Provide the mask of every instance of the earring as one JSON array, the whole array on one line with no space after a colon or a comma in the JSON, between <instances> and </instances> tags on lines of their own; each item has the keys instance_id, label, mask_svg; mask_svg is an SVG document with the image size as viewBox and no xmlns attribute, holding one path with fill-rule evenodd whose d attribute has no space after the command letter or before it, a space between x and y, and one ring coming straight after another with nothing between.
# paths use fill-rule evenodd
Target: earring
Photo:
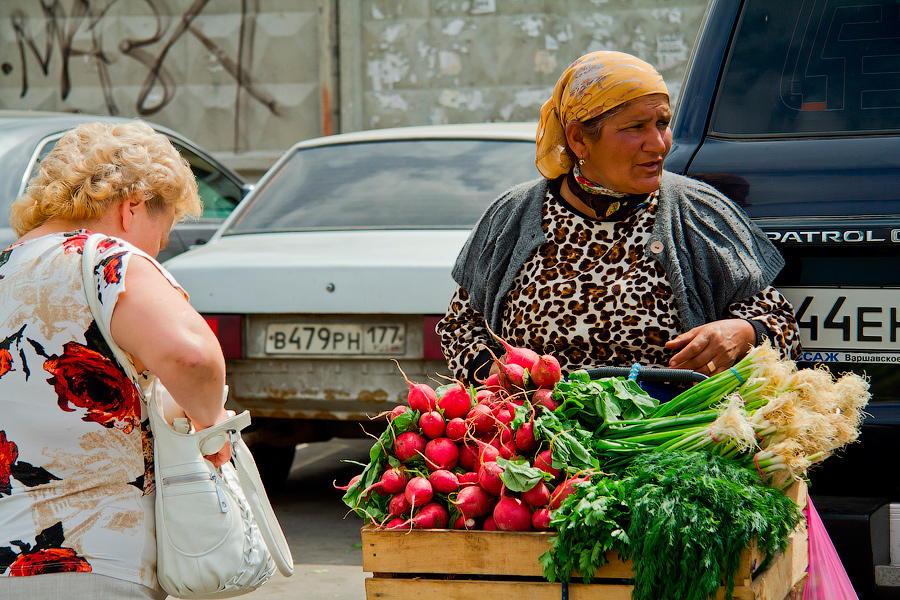
<instances>
[{"instance_id":1,"label":"earring","mask_svg":"<svg viewBox=\"0 0 900 600\"><path fill-rule=\"evenodd\" d=\"M585 160L583 158L579 158L579 166L583 166L585 164Z\"/></svg>"}]
</instances>

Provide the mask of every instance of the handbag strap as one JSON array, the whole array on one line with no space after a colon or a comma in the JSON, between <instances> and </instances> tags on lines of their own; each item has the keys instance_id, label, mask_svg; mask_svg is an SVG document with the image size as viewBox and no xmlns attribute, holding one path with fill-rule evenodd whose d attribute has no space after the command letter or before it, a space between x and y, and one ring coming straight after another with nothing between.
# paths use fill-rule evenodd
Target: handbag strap
<instances>
[{"instance_id":1,"label":"handbag strap","mask_svg":"<svg viewBox=\"0 0 900 600\"><path fill-rule=\"evenodd\" d=\"M286 577L290 577L293 572L293 558L288 544L267 496L257 468L251 453L243 440L239 438L232 441L232 455L241 486L253 511L261 534L279 571Z\"/></svg>"},{"instance_id":2,"label":"handbag strap","mask_svg":"<svg viewBox=\"0 0 900 600\"><path fill-rule=\"evenodd\" d=\"M94 275L98 243L107 236L96 233L89 236L85 241L82 253L82 271L83 285L87 301L92 315L98 329L117 362L134 384L138 386L139 377L131 361L120 347L115 342L105 326L101 315L99 299L99 287Z\"/></svg>"}]
</instances>

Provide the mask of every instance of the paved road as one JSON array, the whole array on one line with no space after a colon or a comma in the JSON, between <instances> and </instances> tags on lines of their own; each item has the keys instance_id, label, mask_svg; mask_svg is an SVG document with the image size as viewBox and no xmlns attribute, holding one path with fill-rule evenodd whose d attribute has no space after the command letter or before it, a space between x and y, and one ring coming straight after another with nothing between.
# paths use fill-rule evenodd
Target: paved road
<instances>
[{"instance_id":1,"label":"paved road","mask_svg":"<svg viewBox=\"0 0 900 600\"><path fill-rule=\"evenodd\" d=\"M353 514L345 516L346 508L340 500L342 493L331 486L334 480L344 484L354 475L361 471L361 466L341 463L341 459L367 462L372 440L333 439L327 442L298 445L291 474L284 491L269 496L290 545L295 565L294 575L287 579L276 573L276 578L258 590L244 597L254 600L365 600L364 579L370 575L363 572L360 539L361 520Z\"/></svg>"}]
</instances>

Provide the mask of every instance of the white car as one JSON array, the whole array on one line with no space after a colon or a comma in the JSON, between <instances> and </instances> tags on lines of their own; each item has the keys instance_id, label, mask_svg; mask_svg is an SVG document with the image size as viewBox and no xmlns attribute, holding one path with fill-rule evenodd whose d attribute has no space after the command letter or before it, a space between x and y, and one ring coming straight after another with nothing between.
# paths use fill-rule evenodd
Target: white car
<instances>
[{"instance_id":1,"label":"white car","mask_svg":"<svg viewBox=\"0 0 900 600\"><path fill-rule=\"evenodd\" d=\"M171 259L166 265L219 336L226 355L231 408L250 409L257 427L249 441L267 444L256 448L271 484L287 473L296 442L360 435L360 423L404 401L408 389L399 368L412 380L443 383L449 374L434 327L447 308L455 286L450 271L469 231L491 201L510 186L539 177L534 163L536 123L497 123L384 129L320 138L297 143L271 168L207 244Z\"/></svg>"}]
</instances>

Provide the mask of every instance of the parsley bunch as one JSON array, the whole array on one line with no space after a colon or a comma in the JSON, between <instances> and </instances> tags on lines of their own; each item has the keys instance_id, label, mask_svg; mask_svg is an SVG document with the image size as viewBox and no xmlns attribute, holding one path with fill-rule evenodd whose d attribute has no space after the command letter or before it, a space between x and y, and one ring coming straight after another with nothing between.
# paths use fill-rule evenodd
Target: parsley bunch
<instances>
[{"instance_id":1,"label":"parsley bunch","mask_svg":"<svg viewBox=\"0 0 900 600\"><path fill-rule=\"evenodd\" d=\"M562 502L551 521L557 532L550 549L541 558L545 579L569 581L578 573L587 584L606 561L605 552L612 550L632 559L634 567L634 600L708 600L725 581L727 598L732 598L735 576L743 549L753 542L767 555L765 566L785 544L801 517L798 506L780 491L759 484L755 473L728 459L703 452L653 452L637 456L619 477L596 475L588 482L576 485L572 494Z\"/></svg>"},{"instance_id":2,"label":"parsley bunch","mask_svg":"<svg viewBox=\"0 0 900 600\"><path fill-rule=\"evenodd\" d=\"M636 457L624 473L620 483L631 510L628 531L635 575L634 599L639 600L707 600L725 580L727 599L732 597L734 580L742 550L753 542L766 554L765 568L777 551L781 550L800 519L799 507L780 491L760 484L755 473L728 459L703 452L657 452Z\"/></svg>"}]
</instances>

